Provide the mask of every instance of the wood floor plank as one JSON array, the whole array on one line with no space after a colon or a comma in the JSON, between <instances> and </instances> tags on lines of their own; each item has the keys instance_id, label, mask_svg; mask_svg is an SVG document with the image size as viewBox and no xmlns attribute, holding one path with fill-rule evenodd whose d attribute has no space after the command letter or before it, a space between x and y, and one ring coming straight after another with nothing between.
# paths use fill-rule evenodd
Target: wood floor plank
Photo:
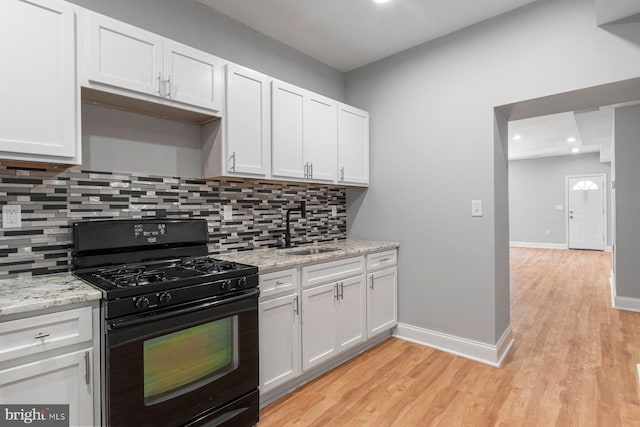
<instances>
[{"instance_id":1,"label":"wood floor plank","mask_svg":"<svg viewBox=\"0 0 640 427\"><path fill-rule=\"evenodd\" d=\"M488 426L580 426L627 427L640 426L640 398L636 364L640 362L640 314L611 309L608 279L611 266L611 254L602 252L512 248L511 253L511 319L515 344L501 369L496 368L412 343L392 338L299 389L262 410L259 427L282 426Z\"/></svg>"}]
</instances>

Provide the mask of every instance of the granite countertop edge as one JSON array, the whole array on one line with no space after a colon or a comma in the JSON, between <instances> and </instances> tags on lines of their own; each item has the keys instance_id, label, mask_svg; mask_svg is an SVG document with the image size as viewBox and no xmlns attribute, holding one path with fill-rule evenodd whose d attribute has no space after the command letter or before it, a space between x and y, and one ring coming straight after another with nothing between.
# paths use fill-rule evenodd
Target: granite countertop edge
<instances>
[{"instance_id":1,"label":"granite countertop edge","mask_svg":"<svg viewBox=\"0 0 640 427\"><path fill-rule=\"evenodd\" d=\"M342 240L335 242L330 242L314 245L303 245L292 248L284 249L271 248L267 249L258 249L249 251L222 253L214 256L217 258L257 266L261 274L288 268L292 268L356 256L370 254L399 248L400 244L396 242L349 240ZM328 247L338 249L334 251L310 255L292 255L287 253L308 247L319 248Z\"/></svg>"},{"instance_id":2,"label":"granite countertop edge","mask_svg":"<svg viewBox=\"0 0 640 427\"><path fill-rule=\"evenodd\" d=\"M102 299L102 295L100 291L69 273L56 273L46 275L12 278L0 280L0 320L5 316L17 314L27 314L33 311Z\"/></svg>"}]
</instances>

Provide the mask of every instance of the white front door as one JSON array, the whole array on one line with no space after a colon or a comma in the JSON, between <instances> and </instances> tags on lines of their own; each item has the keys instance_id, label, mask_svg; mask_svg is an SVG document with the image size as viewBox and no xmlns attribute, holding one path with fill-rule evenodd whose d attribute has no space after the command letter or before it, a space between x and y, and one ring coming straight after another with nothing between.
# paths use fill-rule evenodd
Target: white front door
<instances>
[{"instance_id":1,"label":"white front door","mask_svg":"<svg viewBox=\"0 0 640 427\"><path fill-rule=\"evenodd\" d=\"M599 175L591 176L568 177L568 199L569 249L581 249L604 250L604 227L605 223L604 204L604 176Z\"/></svg>"}]
</instances>

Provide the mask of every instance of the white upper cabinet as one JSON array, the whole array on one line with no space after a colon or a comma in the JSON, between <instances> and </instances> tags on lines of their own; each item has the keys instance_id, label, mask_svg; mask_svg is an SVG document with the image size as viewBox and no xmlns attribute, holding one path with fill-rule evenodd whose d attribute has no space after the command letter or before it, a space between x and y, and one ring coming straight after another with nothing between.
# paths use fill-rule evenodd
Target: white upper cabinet
<instances>
[{"instance_id":1,"label":"white upper cabinet","mask_svg":"<svg viewBox=\"0 0 640 427\"><path fill-rule=\"evenodd\" d=\"M292 85L278 81L273 81L272 86L272 175L276 177L306 178L307 170L303 145L305 91Z\"/></svg>"},{"instance_id":2,"label":"white upper cabinet","mask_svg":"<svg viewBox=\"0 0 640 427\"><path fill-rule=\"evenodd\" d=\"M337 102L289 84L274 80L272 88L272 123L273 129L272 152L272 176L303 179L319 182L335 182L336 178L337 113Z\"/></svg>"},{"instance_id":3,"label":"white upper cabinet","mask_svg":"<svg viewBox=\"0 0 640 427\"><path fill-rule=\"evenodd\" d=\"M0 68L0 158L15 160L77 164L80 160L79 116L79 95L76 86L75 30L75 13L73 7L66 3L53 0L4 0L0 5L0 56L4 64Z\"/></svg>"},{"instance_id":4,"label":"white upper cabinet","mask_svg":"<svg viewBox=\"0 0 640 427\"><path fill-rule=\"evenodd\" d=\"M88 80L98 82L147 94L162 96L162 88L164 80L163 71L163 63L162 38L154 34L107 17L96 14L90 14L88 18Z\"/></svg>"},{"instance_id":5,"label":"white upper cabinet","mask_svg":"<svg viewBox=\"0 0 640 427\"><path fill-rule=\"evenodd\" d=\"M309 94L305 100L304 133L304 148L307 166L307 178L315 181L334 182L336 178L337 140L337 102L315 94Z\"/></svg>"},{"instance_id":6,"label":"white upper cabinet","mask_svg":"<svg viewBox=\"0 0 640 427\"><path fill-rule=\"evenodd\" d=\"M226 106L224 119L226 124L227 172L231 174L245 174L265 176L269 173L270 117L270 77L243 67L232 64L226 64Z\"/></svg>"},{"instance_id":7,"label":"white upper cabinet","mask_svg":"<svg viewBox=\"0 0 640 427\"><path fill-rule=\"evenodd\" d=\"M187 104L193 105L212 110L221 111L223 102L223 61L212 55L175 42L164 40L164 57L165 96L171 99Z\"/></svg>"},{"instance_id":8,"label":"white upper cabinet","mask_svg":"<svg viewBox=\"0 0 640 427\"><path fill-rule=\"evenodd\" d=\"M175 106L179 108L195 107L220 113L223 105L223 61L214 56L133 26L98 14L87 12L86 35L86 48L87 64L85 85L104 91L116 93L120 95L139 97L143 95L152 97L143 99Z\"/></svg>"},{"instance_id":9,"label":"white upper cabinet","mask_svg":"<svg viewBox=\"0 0 640 427\"><path fill-rule=\"evenodd\" d=\"M369 182L369 113L344 104L338 104L338 182L344 184L350 184L367 186Z\"/></svg>"}]
</instances>

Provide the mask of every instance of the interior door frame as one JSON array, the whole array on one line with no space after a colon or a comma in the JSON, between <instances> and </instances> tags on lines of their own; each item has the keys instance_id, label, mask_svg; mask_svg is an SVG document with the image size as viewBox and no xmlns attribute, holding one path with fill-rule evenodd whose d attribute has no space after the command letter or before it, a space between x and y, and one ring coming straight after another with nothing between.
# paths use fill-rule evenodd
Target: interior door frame
<instances>
[{"instance_id":1,"label":"interior door frame","mask_svg":"<svg viewBox=\"0 0 640 427\"><path fill-rule=\"evenodd\" d=\"M570 178L602 177L603 181L603 212L604 210L603 219L603 236L604 234L603 251L607 252L608 246L608 232L607 228L608 212L607 205L608 201L606 188L607 184L607 173L593 173L591 174L585 174L565 175L565 235L566 249L570 249L569 230L570 225L569 222L569 182Z\"/></svg>"}]
</instances>

